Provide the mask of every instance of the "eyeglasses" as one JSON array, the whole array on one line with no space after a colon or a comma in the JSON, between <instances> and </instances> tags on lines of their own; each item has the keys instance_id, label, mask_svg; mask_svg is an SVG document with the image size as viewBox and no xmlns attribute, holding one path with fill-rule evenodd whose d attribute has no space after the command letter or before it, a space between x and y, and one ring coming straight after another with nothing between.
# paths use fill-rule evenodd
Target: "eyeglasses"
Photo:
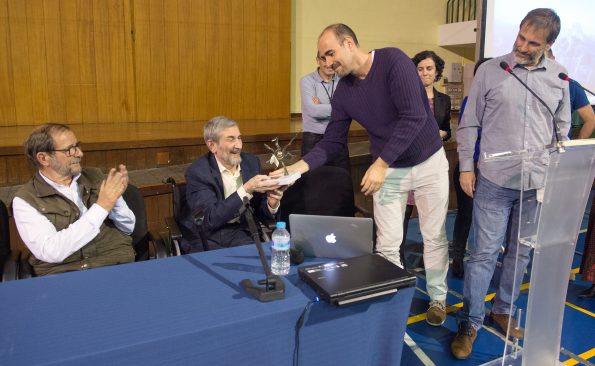
<instances>
[{"instance_id":1,"label":"eyeglasses","mask_svg":"<svg viewBox=\"0 0 595 366\"><path fill-rule=\"evenodd\" d=\"M62 152L68 157L70 157L76 154L77 151L81 151L81 143L80 141L75 144L70 146L70 147L63 149L55 149L49 152Z\"/></svg>"}]
</instances>

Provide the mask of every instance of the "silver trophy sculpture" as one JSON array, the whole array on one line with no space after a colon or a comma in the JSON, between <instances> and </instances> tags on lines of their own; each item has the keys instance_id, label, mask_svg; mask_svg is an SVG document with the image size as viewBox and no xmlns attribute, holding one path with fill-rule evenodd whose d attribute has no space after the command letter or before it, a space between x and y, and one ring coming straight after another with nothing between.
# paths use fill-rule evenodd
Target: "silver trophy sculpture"
<instances>
[{"instance_id":1,"label":"silver trophy sculpture","mask_svg":"<svg viewBox=\"0 0 595 366\"><path fill-rule=\"evenodd\" d=\"M285 161L295 156L290 152L286 150L291 144L296 137L297 133L289 142L285 147L281 148L279 144L278 136L271 140L274 144L275 148L274 149L265 143L264 146L273 153L269 161L269 163L278 167L280 163L284 170L284 176L289 174L286 168Z\"/></svg>"}]
</instances>

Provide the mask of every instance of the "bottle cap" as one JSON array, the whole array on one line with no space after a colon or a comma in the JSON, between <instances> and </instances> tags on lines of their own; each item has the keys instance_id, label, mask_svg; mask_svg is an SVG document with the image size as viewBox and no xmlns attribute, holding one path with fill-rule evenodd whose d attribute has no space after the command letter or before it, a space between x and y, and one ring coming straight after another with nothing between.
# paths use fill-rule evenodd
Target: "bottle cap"
<instances>
[{"instance_id":1,"label":"bottle cap","mask_svg":"<svg viewBox=\"0 0 595 366\"><path fill-rule=\"evenodd\" d=\"M284 221L280 221L276 223L276 228L281 229L285 229L286 227L286 223Z\"/></svg>"}]
</instances>

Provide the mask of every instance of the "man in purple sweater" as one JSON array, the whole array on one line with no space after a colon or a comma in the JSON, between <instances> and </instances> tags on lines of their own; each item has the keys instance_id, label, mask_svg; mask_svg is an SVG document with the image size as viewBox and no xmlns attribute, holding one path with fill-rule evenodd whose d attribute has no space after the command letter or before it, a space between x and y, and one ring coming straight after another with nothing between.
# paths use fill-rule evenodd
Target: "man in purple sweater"
<instances>
[{"instance_id":1,"label":"man in purple sweater","mask_svg":"<svg viewBox=\"0 0 595 366\"><path fill-rule=\"evenodd\" d=\"M356 120L367 129L373 163L366 172L361 183L364 194L374 194L374 217L378 228L377 251L400 266L399 250L403 233L402 223L408 192L414 190L420 219L420 226L424 240L424 259L428 292L431 300L427 314L428 324L439 326L445 321L446 277L448 266L448 247L445 230L445 221L448 204L448 164L440 137L438 127L429 106L425 90L409 57L399 49L393 48L378 49L368 53L361 50L354 32L345 24L332 24L323 31L318 40L318 50L322 60L333 68L341 79L333 97L331 119L322 141L300 161L287 168L291 171L305 172L323 165L328 159L332 159L346 147L350 121Z\"/></svg>"}]
</instances>

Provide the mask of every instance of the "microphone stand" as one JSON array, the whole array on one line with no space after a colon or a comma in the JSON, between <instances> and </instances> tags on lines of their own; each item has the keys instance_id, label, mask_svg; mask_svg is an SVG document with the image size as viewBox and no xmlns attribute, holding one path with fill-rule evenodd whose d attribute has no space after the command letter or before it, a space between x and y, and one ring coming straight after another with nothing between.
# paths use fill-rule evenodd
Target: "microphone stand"
<instances>
[{"instance_id":1,"label":"microphone stand","mask_svg":"<svg viewBox=\"0 0 595 366\"><path fill-rule=\"evenodd\" d=\"M266 302L283 299L285 292L284 283L281 277L272 274L261 243L259 234L257 229L252 210L247 197L245 197L244 200L245 209L244 214L259 254L261 264L265 272L266 278L258 281L258 286L252 283L251 279L245 279L240 282L240 284L248 293L261 302Z\"/></svg>"},{"instance_id":2,"label":"microphone stand","mask_svg":"<svg viewBox=\"0 0 595 366\"><path fill-rule=\"evenodd\" d=\"M561 79L570 82L568 83L573 83L575 84L583 90L594 96L595 96L595 93L594 93L580 84L579 82L575 80L570 78L567 74L563 73L561 73L557 76Z\"/></svg>"},{"instance_id":3,"label":"microphone stand","mask_svg":"<svg viewBox=\"0 0 595 366\"><path fill-rule=\"evenodd\" d=\"M548 111L552 117L552 122L555 134L556 142L557 147L559 152L565 151L564 147L561 143L562 139L560 131L558 126L555 120L555 115L549 107L530 87L518 77L507 63L503 61L499 65L502 69L510 74L526 88Z\"/></svg>"},{"instance_id":4,"label":"microphone stand","mask_svg":"<svg viewBox=\"0 0 595 366\"><path fill-rule=\"evenodd\" d=\"M572 79L570 79L570 82L574 83L582 89L592 95L595 96L595 93L594 93L588 89L584 87L578 82Z\"/></svg>"}]
</instances>

